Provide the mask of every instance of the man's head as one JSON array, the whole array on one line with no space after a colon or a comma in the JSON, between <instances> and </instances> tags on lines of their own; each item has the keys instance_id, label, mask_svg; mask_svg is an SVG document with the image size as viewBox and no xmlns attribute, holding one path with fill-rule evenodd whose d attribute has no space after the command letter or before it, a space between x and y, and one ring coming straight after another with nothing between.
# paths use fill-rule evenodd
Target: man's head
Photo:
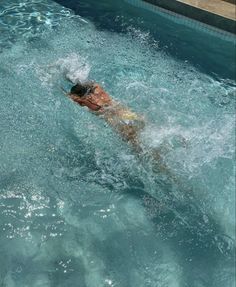
<instances>
[{"instance_id":1,"label":"man's head","mask_svg":"<svg viewBox=\"0 0 236 287\"><path fill-rule=\"evenodd\" d=\"M75 94L80 97L82 97L89 94L90 93L92 89L92 85L90 83L86 84L77 83L76 85L72 87L70 92L72 93L70 94Z\"/></svg>"},{"instance_id":2,"label":"man's head","mask_svg":"<svg viewBox=\"0 0 236 287\"><path fill-rule=\"evenodd\" d=\"M70 94L75 94L80 97L81 97L87 94L88 90L87 87L79 83L76 84L76 85L72 87L70 92L72 93Z\"/></svg>"}]
</instances>

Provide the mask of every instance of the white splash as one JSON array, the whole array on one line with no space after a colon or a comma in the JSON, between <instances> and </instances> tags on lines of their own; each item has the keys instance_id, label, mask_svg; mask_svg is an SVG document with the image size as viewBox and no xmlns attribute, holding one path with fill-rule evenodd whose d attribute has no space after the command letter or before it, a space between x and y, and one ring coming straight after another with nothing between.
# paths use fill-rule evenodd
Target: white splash
<instances>
[{"instance_id":1,"label":"white splash","mask_svg":"<svg viewBox=\"0 0 236 287\"><path fill-rule=\"evenodd\" d=\"M59 59L54 65L64 74L67 79L73 83L75 83L79 81L82 82L87 81L90 70L90 66L86 61L86 59L81 58L78 54L74 53L73 53L62 59Z\"/></svg>"},{"instance_id":2,"label":"white splash","mask_svg":"<svg viewBox=\"0 0 236 287\"><path fill-rule=\"evenodd\" d=\"M67 57L60 58L51 64L36 66L36 72L40 80L44 86L48 87L48 86L52 87L59 78L61 82L61 76L64 76L64 78L73 83L82 82L86 81L88 78L90 70L90 65L85 61L87 60L83 58L79 55L75 53L73 53L66 56Z\"/></svg>"}]
</instances>

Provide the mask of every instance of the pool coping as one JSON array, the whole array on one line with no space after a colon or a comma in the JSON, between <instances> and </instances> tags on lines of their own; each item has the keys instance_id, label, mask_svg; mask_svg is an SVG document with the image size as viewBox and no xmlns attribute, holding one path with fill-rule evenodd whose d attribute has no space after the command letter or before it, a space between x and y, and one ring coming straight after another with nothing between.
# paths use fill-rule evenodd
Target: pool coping
<instances>
[{"instance_id":1,"label":"pool coping","mask_svg":"<svg viewBox=\"0 0 236 287\"><path fill-rule=\"evenodd\" d=\"M142 2L146 2L153 5L160 7L173 12L184 16L198 21L203 23L209 25L236 35L236 21L218 14L211 12L213 11L204 10L201 8L191 5L189 1L188 5L186 2L188 1L182 2L178 0L142 0Z\"/></svg>"}]
</instances>

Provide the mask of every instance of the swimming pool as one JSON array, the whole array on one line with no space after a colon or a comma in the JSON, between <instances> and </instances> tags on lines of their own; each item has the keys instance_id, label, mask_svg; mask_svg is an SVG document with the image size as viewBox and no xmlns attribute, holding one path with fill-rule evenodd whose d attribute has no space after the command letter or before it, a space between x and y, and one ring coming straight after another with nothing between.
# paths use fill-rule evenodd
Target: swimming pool
<instances>
[{"instance_id":1,"label":"swimming pool","mask_svg":"<svg viewBox=\"0 0 236 287\"><path fill-rule=\"evenodd\" d=\"M4 0L0 5L0 124L0 215L0 286L75 286L84 287L117 286L126 287L135 286L165 287L234 286L234 282L235 198L234 158L235 144L235 61L234 57L235 39L225 38L197 27L192 27L181 21L177 23L171 18L138 8L124 1L66 1L56 1L42 0L9 2ZM101 120L66 99L61 91L60 86L69 89L70 85L65 79L65 75L73 81L91 78L102 84L111 95L145 117L148 124L142 135L142 142L146 149L162 148L165 161L174 176L178 178L191 193L187 193L185 188L173 187L168 179L152 171L149 161L136 156L125 142ZM186 145L181 144L181 137L186 139Z\"/></svg>"}]
</instances>

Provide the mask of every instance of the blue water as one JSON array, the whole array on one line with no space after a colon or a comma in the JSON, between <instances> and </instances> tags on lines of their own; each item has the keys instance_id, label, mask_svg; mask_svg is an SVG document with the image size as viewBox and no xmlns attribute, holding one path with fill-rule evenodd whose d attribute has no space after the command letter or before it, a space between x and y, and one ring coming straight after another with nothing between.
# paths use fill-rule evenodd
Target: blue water
<instances>
[{"instance_id":1,"label":"blue water","mask_svg":"<svg viewBox=\"0 0 236 287\"><path fill-rule=\"evenodd\" d=\"M123 1L67 1L4 1L0 5L0 170L0 286L34 287L63 286L96 287L110 286L185 287L234 286L235 210L235 84L234 38L226 40L219 36L188 27L183 23L177 24L161 15L138 9ZM140 137L146 153L138 157L125 142L100 119L65 98L59 87L70 88L66 76L72 81L90 79L95 79L116 99L144 116L148 124ZM156 171L148 154L155 149L159 150L169 171L168 175Z\"/></svg>"}]
</instances>

